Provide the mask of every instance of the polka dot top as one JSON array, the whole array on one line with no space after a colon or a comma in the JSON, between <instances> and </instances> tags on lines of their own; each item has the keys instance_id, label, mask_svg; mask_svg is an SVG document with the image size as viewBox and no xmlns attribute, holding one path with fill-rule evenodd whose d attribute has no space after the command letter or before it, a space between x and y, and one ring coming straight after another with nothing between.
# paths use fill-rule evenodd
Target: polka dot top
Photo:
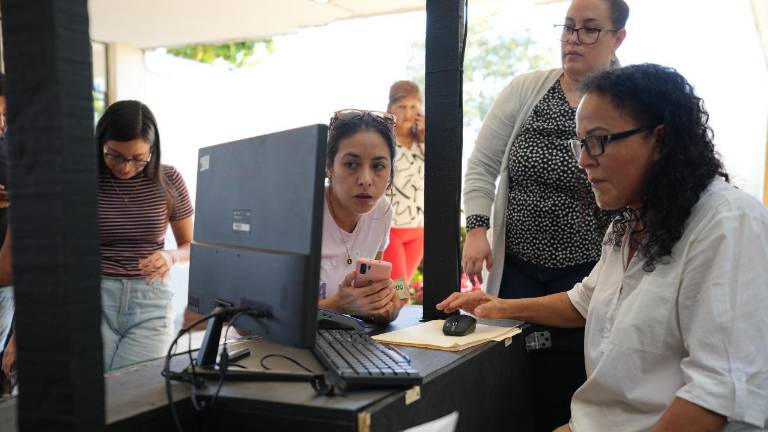
<instances>
[{"instance_id":1,"label":"polka dot top","mask_svg":"<svg viewBox=\"0 0 768 432\"><path fill-rule=\"evenodd\" d=\"M581 202L579 187L588 187L586 175L573 158L568 142L575 134L575 109L569 105L558 79L535 106L511 146L508 165L509 183L505 233L507 253L525 261L549 267L557 268L597 261L600 255L602 235L590 210ZM590 199L594 200L594 196L590 193Z\"/></svg>"}]
</instances>

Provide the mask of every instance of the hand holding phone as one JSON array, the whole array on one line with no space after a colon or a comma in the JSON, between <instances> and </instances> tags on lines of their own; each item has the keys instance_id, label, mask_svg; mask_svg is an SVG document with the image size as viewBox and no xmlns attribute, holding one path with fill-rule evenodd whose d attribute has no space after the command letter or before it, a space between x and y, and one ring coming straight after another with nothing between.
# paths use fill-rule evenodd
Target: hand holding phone
<instances>
[{"instance_id":1,"label":"hand holding phone","mask_svg":"<svg viewBox=\"0 0 768 432\"><path fill-rule=\"evenodd\" d=\"M411 133L414 138L417 142L421 143L425 141L425 120L423 112L419 112L416 117L416 118L411 127Z\"/></svg>"},{"instance_id":2,"label":"hand holding phone","mask_svg":"<svg viewBox=\"0 0 768 432\"><path fill-rule=\"evenodd\" d=\"M389 262L360 257L356 260L356 275L354 281L354 287L364 287L370 285L371 283L389 279L391 274L392 266Z\"/></svg>"},{"instance_id":3,"label":"hand holding phone","mask_svg":"<svg viewBox=\"0 0 768 432\"><path fill-rule=\"evenodd\" d=\"M10 192L6 189L4 185L0 184L0 209L9 207L10 205Z\"/></svg>"}]
</instances>

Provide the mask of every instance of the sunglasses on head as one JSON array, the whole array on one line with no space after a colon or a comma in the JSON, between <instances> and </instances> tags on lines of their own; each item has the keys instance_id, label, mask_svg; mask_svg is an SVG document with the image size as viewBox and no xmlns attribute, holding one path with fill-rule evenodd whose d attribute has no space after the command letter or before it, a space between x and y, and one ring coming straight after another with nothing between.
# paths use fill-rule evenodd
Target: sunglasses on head
<instances>
[{"instance_id":1,"label":"sunglasses on head","mask_svg":"<svg viewBox=\"0 0 768 432\"><path fill-rule=\"evenodd\" d=\"M344 109L335 112L329 123L329 129L333 130L336 124L340 121L352 121L366 118L367 117L386 126L391 129L395 127L396 122L396 118L393 114L385 112L369 110L351 109Z\"/></svg>"}]
</instances>

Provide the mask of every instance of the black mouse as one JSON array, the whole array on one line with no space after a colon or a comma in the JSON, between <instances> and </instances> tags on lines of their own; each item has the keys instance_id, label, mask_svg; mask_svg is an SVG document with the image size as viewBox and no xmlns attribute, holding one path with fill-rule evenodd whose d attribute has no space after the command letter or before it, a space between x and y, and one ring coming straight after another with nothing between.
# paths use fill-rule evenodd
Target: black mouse
<instances>
[{"instance_id":1,"label":"black mouse","mask_svg":"<svg viewBox=\"0 0 768 432\"><path fill-rule=\"evenodd\" d=\"M459 314L448 317L445 321L443 327L443 333L448 336L464 336L473 332L476 327L476 319L468 315L457 315Z\"/></svg>"}]
</instances>

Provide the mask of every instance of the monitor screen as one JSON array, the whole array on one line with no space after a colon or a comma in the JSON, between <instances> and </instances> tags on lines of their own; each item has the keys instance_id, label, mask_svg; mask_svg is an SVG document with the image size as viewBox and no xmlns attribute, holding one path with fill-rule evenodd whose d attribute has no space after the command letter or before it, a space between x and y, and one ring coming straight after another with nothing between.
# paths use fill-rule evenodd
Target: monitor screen
<instances>
[{"instance_id":1,"label":"monitor screen","mask_svg":"<svg viewBox=\"0 0 768 432\"><path fill-rule=\"evenodd\" d=\"M236 324L238 328L285 345L310 348L315 342L322 231L324 176L327 134L327 125L313 125L199 149L194 236L191 248L189 295L188 301L190 309L204 315L210 313L216 306L251 307L270 312L271 318L240 317Z\"/></svg>"}]
</instances>

